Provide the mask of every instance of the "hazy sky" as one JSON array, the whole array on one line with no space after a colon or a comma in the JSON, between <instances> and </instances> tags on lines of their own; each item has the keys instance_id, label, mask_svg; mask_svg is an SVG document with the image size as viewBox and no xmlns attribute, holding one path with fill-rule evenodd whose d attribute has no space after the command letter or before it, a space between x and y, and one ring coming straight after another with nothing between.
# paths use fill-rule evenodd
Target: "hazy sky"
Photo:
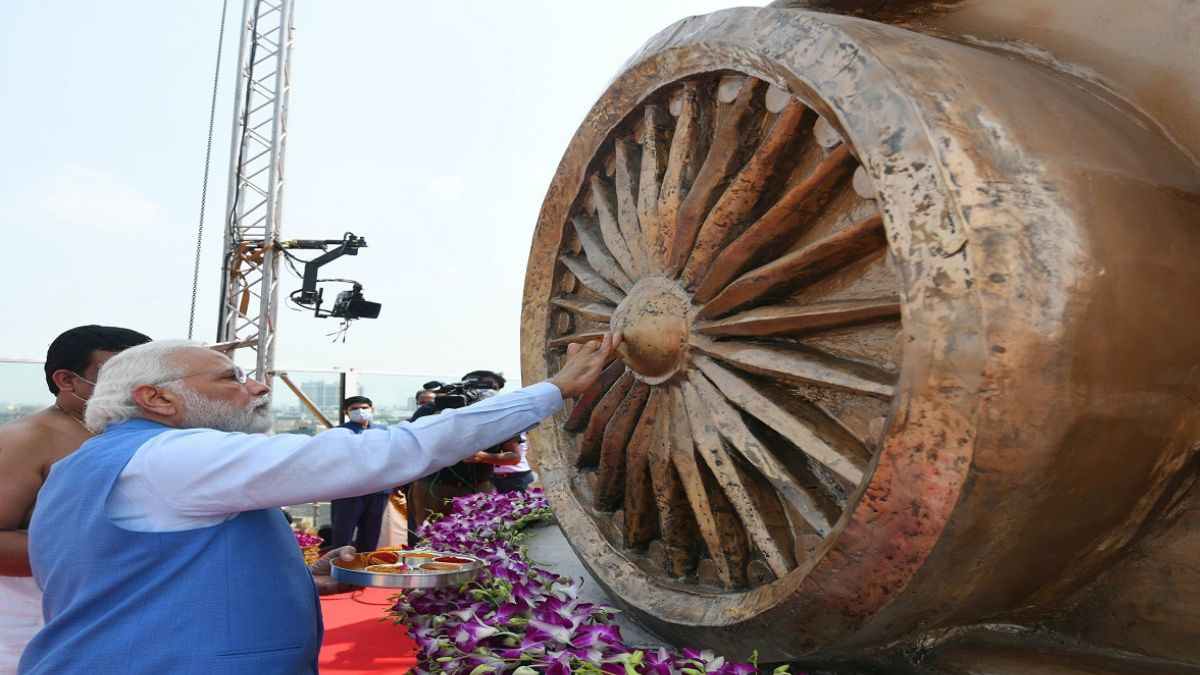
<instances>
[{"instance_id":1,"label":"hazy sky","mask_svg":"<svg viewBox=\"0 0 1200 675\"><path fill-rule=\"evenodd\" d=\"M345 344L328 341L336 322L282 310L276 363L280 368L346 367L420 373L460 373L477 368L500 369L519 377L519 317L522 286L532 230L551 176L580 121L624 61L649 37L678 19L733 5L726 0L439 2L296 0L296 28L283 226L287 238L333 238L348 230L367 237L370 247L323 269L323 275L352 277L363 283L367 298L384 303L380 319L355 323ZM50 338L74 324L99 323L134 327L157 338L185 337L211 81L221 6L219 0L7 0L0 4L0 228L3 233L4 335L0 356L41 357ZM198 337L213 340L219 287L219 252L226 185L239 0L230 0L199 300ZM296 289L300 281L288 276L281 291Z\"/></svg>"}]
</instances>

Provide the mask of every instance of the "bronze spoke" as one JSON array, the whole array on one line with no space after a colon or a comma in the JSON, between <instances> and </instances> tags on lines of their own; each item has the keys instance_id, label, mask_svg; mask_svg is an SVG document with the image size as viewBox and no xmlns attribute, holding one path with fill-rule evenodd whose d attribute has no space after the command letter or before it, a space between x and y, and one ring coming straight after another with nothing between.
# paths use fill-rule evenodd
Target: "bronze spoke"
<instances>
[{"instance_id":1,"label":"bronze spoke","mask_svg":"<svg viewBox=\"0 0 1200 675\"><path fill-rule=\"evenodd\" d=\"M609 283L593 270L585 260L577 256L563 255L559 259L583 285L599 295L611 301L619 304L625 297L625 293Z\"/></svg>"},{"instance_id":2,"label":"bronze spoke","mask_svg":"<svg viewBox=\"0 0 1200 675\"><path fill-rule=\"evenodd\" d=\"M806 116L807 108L794 100L779 115L761 143L708 213L701 226L693 248L681 275L685 287L694 285L706 273L718 252L727 242L732 228L744 222L759 199L768 180L777 170L782 153L789 148Z\"/></svg>"},{"instance_id":3,"label":"bronze spoke","mask_svg":"<svg viewBox=\"0 0 1200 675\"><path fill-rule=\"evenodd\" d=\"M565 335L550 339L547 344L550 348L564 347L573 343L581 343L603 338L608 331L585 331L587 332Z\"/></svg>"},{"instance_id":4,"label":"bronze spoke","mask_svg":"<svg viewBox=\"0 0 1200 675\"><path fill-rule=\"evenodd\" d=\"M571 220L579 238L586 259L593 269L611 284L618 287L624 291L628 291L633 285L632 281L606 247L598 225L594 219L585 215L577 215Z\"/></svg>"},{"instance_id":5,"label":"bronze spoke","mask_svg":"<svg viewBox=\"0 0 1200 675\"><path fill-rule=\"evenodd\" d=\"M698 372L692 371L689 376L689 382L695 387L699 398L706 407L718 431L775 489L791 508L799 514L817 534L824 536L829 532L836 515L827 512L817 500L790 473L787 468L770 453L746 427L735 409L728 404L714 385Z\"/></svg>"},{"instance_id":6,"label":"bronze spoke","mask_svg":"<svg viewBox=\"0 0 1200 675\"><path fill-rule=\"evenodd\" d=\"M595 507L600 510L611 511L619 507L624 492L623 487L626 474L625 457L626 449L649 393L649 386L642 382L635 381L624 398L616 408L606 426L602 438L597 473L598 480L595 495Z\"/></svg>"},{"instance_id":7,"label":"bronze spoke","mask_svg":"<svg viewBox=\"0 0 1200 675\"><path fill-rule=\"evenodd\" d=\"M658 414L648 452L648 460L655 504L658 514L660 537L664 548L662 564L670 575L680 577L688 573L691 566L691 546L697 530L696 520L689 507L687 493L672 459L672 422L673 398L669 389L660 387L655 389L660 398Z\"/></svg>"},{"instance_id":8,"label":"bronze spoke","mask_svg":"<svg viewBox=\"0 0 1200 675\"><path fill-rule=\"evenodd\" d=\"M649 104L645 108L641 138L641 156L638 195L638 217L642 232L646 264L656 272L661 272L662 262L659 254L662 226L659 215L660 186L664 177L670 151L668 143L668 114L659 105Z\"/></svg>"},{"instance_id":9,"label":"bronze spoke","mask_svg":"<svg viewBox=\"0 0 1200 675\"><path fill-rule=\"evenodd\" d=\"M671 437L671 458L685 491L699 530L709 552L710 558L715 566L721 583L728 589L734 586L733 568L726 556L723 541L697 461L690 420L683 393L679 388L673 387L671 391L670 431Z\"/></svg>"},{"instance_id":10,"label":"bronze spoke","mask_svg":"<svg viewBox=\"0 0 1200 675\"><path fill-rule=\"evenodd\" d=\"M615 310L615 306L602 303L585 301L574 298L560 296L551 299L551 303L577 315L582 318L594 321L607 323Z\"/></svg>"},{"instance_id":11,"label":"bronze spoke","mask_svg":"<svg viewBox=\"0 0 1200 675\"><path fill-rule=\"evenodd\" d=\"M638 188L640 180L640 154L635 144L629 140L621 139L616 142L615 147L616 200L618 225L630 254L635 274L640 275L645 274L648 270L643 242L644 238L638 216Z\"/></svg>"},{"instance_id":12,"label":"bronze spoke","mask_svg":"<svg viewBox=\"0 0 1200 675\"><path fill-rule=\"evenodd\" d=\"M727 451L694 386L685 381L682 385L693 435L698 453L705 461L724 494L737 513L748 537L763 556L774 573L781 577L789 571L792 547L775 539L759 511L755 507L755 503Z\"/></svg>"},{"instance_id":13,"label":"bronze spoke","mask_svg":"<svg viewBox=\"0 0 1200 675\"><path fill-rule=\"evenodd\" d=\"M624 527L627 546L644 547L657 534L658 528L654 490L649 468L649 455L663 407L661 403L666 394L660 387L651 389L636 426L626 446L624 494Z\"/></svg>"},{"instance_id":14,"label":"bronze spoke","mask_svg":"<svg viewBox=\"0 0 1200 675\"><path fill-rule=\"evenodd\" d=\"M607 425L635 381L632 371L625 370L595 406L579 441L576 462L579 467L596 465L599 460L602 439Z\"/></svg>"},{"instance_id":15,"label":"bronze spoke","mask_svg":"<svg viewBox=\"0 0 1200 675\"><path fill-rule=\"evenodd\" d=\"M697 366L716 386L726 398L774 430L814 460L831 471L848 485L854 487L861 483L869 458L861 447L842 450L823 440L814 430L812 424L792 414L766 396L760 390L706 356L696 355L693 360Z\"/></svg>"},{"instance_id":16,"label":"bronze spoke","mask_svg":"<svg viewBox=\"0 0 1200 675\"><path fill-rule=\"evenodd\" d=\"M690 81L684 84L681 93L681 107L670 149L668 161L661 185L658 204L659 230L654 253L664 268L669 262L680 210L684 200L694 182L708 150L708 135L711 124L711 90L696 82Z\"/></svg>"},{"instance_id":17,"label":"bronze spoke","mask_svg":"<svg viewBox=\"0 0 1200 675\"><path fill-rule=\"evenodd\" d=\"M899 319L900 313L899 299L894 297L860 300L831 301L802 305L777 305L761 307L730 315L722 319L700 322L696 328L700 333L718 336L762 336L801 333L810 333L874 321Z\"/></svg>"},{"instance_id":18,"label":"bronze spoke","mask_svg":"<svg viewBox=\"0 0 1200 675\"><path fill-rule=\"evenodd\" d=\"M613 188L607 181L596 175L592 175L590 181L592 198L603 241L609 251L629 277L634 278L639 274L621 230L617 215L616 197Z\"/></svg>"},{"instance_id":19,"label":"bronze spoke","mask_svg":"<svg viewBox=\"0 0 1200 675\"><path fill-rule=\"evenodd\" d=\"M714 318L753 303L773 292L819 278L856 260L883 249L887 245L881 217L875 215L851 226L742 275L714 297L700 311L700 318Z\"/></svg>"},{"instance_id":20,"label":"bronze spoke","mask_svg":"<svg viewBox=\"0 0 1200 675\"><path fill-rule=\"evenodd\" d=\"M587 425L594 409L606 393L626 371L625 363L619 359L614 361L605 368L598 379L575 401L566 421L563 425L563 429L572 432L582 431Z\"/></svg>"},{"instance_id":21,"label":"bronze spoke","mask_svg":"<svg viewBox=\"0 0 1200 675\"><path fill-rule=\"evenodd\" d=\"M854 159L845 145L837 148L817 166L807 178L792 187L764 214L719 253L695 291L695 300L702 303L710 300L733 279L746 269L751 262L797 233L797 225L803 226L806 219L832 192L834 187L849 174L854 165Z\"/></svg>"},{"instance_id":22,"label":"bronze spoke","mask_svg":"<svg viewBox=\"0 0 1200 675\"><path fill-rule=\"evenodd\" d=\"M785 381L811 383L878 397L890 398L894 392L893 378L889 374L867 365L840 359L814 351L804 351L782 348L753 342L733 341L719 342L694 334L689 342L702 352L750 372L777 377Z\"/></svg>"},{"instance_id":23,"label":"bronze spoke","mask_svg":"<svg viewBox=\"0 0 1200 675\"><path fill-rule=\"evenodd\" d=\"M763 116L761 91L764 87L762 81L751 79L743 84L733 103L719 105L712 144L692 186L679 209L669 260L668 271L673 276L681 270L689 255L703 220L745 159L748 152L744 137L754 135L756 125L760 124Z\"/></svg>"}]
</instances>

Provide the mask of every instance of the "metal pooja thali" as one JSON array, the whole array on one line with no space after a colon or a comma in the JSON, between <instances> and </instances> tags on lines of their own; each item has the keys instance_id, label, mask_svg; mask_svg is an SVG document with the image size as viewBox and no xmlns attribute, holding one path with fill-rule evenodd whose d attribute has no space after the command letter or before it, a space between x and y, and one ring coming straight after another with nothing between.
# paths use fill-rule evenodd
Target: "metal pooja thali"
<instances>
[{"instance_id":1,"label":"metal pooja thali","mask_svg":"<svg viewBox=\"0 0 1200 675\"><path fill-rule=\"evenodd\" d=\"M396 588L434 588L456 586L473 580L485 564L477 557L465 554L422 549L412 550L378 551L358 554L354 562L335 561L332 565L332 577L340 582L351 585Z\"/></svg>"}]
</instances>

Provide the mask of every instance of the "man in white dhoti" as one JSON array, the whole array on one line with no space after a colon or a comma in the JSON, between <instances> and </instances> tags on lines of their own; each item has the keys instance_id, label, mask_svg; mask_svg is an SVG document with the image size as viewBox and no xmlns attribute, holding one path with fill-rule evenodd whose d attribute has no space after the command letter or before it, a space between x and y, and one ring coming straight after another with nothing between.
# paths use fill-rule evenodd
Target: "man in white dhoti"
<instances>
[{"instance_id":1,"label":"man in white dhoti","mask_svg":"<svg viewBox=\"0 0 1200 675\"><path fill-rule=\"evenodd\" d=\"M92 393L99 369L114 354L126 348L147 342L151 339L135 331L109 326L87 325L73 328L59 335L49 346L44 367L46 383L56 402L45 409L0 427L0 521L0 675L15 673L21 652L42 624L42 595L31 575L28 555L27 528L36 497L52 464L73 452L93 435L83 424L84 405Z\"/></svg>"}]
</instances>

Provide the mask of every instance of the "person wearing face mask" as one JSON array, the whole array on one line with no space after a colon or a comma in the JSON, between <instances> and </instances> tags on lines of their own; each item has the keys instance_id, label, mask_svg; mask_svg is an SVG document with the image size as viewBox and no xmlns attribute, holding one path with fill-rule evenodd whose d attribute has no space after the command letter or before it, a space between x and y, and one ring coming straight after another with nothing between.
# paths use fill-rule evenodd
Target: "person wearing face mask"
<instances>
[{"instance_id":1,"label":"person wearing face mask","mask_svg":"<svg viewBox=\"0 0 1200 675\"><path fill-rule=\"evenodd\" d=\"M27 529L37 495L53 463L72 453L93 434L83 426L84 405L92 393L100 366L118 351L150 341L149 337L128 329L94 325L75 327L59 335L49 346L44 366L46 385L56 401L43 410L0 427L0 530L0 673L14 672L25 645L41 625L41 594L30 574Z\"/></svg>"},{"instance_id":2,"label":"person wearing face mask","mask_svg":"<svg viewBox=\"0 0 1200 675\"><path fill-rule=\"evenodd\" d=\"M335 548L352 544L358 551L373 551L378 546L385 510L388 505L389 491L333 500L331 506L332 534L330 545ZM357 435L368 429L381 429L382 425L372 425L373 411L373 402L366 396L351 396L343 401L343 411L347 419L339 428L349 429Z\"/></svg>"}]
</instances>

